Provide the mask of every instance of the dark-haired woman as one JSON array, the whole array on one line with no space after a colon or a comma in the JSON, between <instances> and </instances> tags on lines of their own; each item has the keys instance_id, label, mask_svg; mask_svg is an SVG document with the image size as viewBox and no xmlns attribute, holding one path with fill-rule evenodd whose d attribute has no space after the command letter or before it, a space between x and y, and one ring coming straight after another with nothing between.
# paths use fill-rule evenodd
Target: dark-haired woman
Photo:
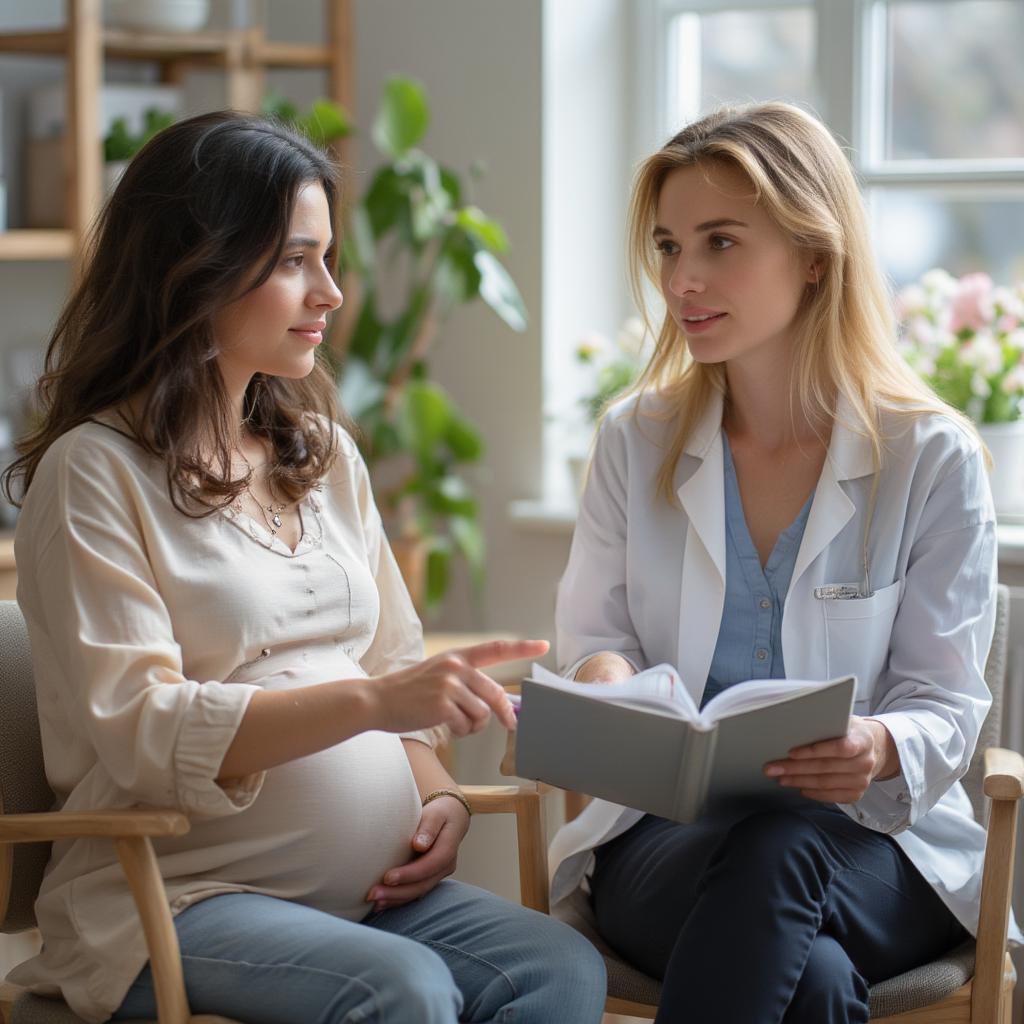
<instances>
[{"instance_id":1,"label":"dark-haired woman","mask_svg":"<svg viewBox=\"0 0 1024 1024\"><path fill-rule=\"evenodd\" d=\"M151 805L183 809L193 822L188 835L155 843L177 927L191 1009L257 1022L596 1022L604 1000L603 964L588 944L553 920L449 879L470 816L465 801L432 752L432 728L443 724L459 736L482 728L492 712L513 725L508 698L480 669L501 660L541 654L543 642L484 645L423 661L421 630L384 537L364 465L337 418L329 374L316 356L328 316L343 300L331 274L335 186L330 162L304 140L262 119L221 112L181 122L157 136L132 163L102 215L89 267L57 324L39 391L44 417L5 481L25 494L16 542L20 602L32 642L48 780L65 809ZM154 1016L154 993L137 917L110 845L80 840L56 844L37 907L45 948L12 977L39 990L57 990L87 1021Z\"/></svg>"}]
</instances>

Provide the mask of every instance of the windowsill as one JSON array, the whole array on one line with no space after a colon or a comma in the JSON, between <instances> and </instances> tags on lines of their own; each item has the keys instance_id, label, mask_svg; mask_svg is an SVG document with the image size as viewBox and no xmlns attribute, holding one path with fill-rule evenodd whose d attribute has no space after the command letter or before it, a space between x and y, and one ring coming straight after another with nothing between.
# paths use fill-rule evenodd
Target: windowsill
<instances>
[{"instance_id":1,"label":"windowsill","mask_svg":"<svg viewBox=\"0 0 1024 1024\"><path fill-rule=\"evenodd\" d=\"M576 507L572 505L547 502L540 500L519 500L509 504L509 518L517 526L525 531L571 535L575 525ZM1024 523L998 523L997 528L999 559L1002 564L1024 566Z\"/></svg>"}]
</instances>

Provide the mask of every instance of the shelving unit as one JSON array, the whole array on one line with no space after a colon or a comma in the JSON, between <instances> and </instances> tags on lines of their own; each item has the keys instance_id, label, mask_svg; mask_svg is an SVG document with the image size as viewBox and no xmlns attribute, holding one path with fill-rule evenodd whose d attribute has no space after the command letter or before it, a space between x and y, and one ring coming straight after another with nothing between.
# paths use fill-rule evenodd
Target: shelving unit
<instances>
[{"instance_id":1,"label":"shelving unit","mask_svg":"<svg viewBox=\"0 0 1024 1024\"><path fill-rule=\"evenodd\" d=\"M99 140L99 99L105 59L136 60L158 63L162 82L179 85L189 68L219 68L225 73L227 105L240 110L258 110L264 90L264 72L269 68L324 69L328 76L327 97L352 110L351 29L350 0L325 0L325 44L278 43L267 39L261 26L187 33L162 33L105 27L102 22L101 0L66 0L66 27L59 30L0 34L0 55L64 56L67 60L66 207L69 221L65 230L13 230L0 233L0 260L76 260L84 235L101 204L102 156Z\"/></svg>"},{"instance_id":2,"label":"shelving unit","mask_svg":"<svg viewBox=\"0 0 1024 1024\"><path fill-rule=\"evenodd\" d=\"M264 91L264 74L268 68L323 69L329 78L325 96L353 110L351 0L325 0L324 44L279 43L267 39L262 26L180 33L132 31L102 25L102 0L66 0L65 27L59 30L0 33L0 55L62 56L68 61L66 78L65 199L68 221L63 230L19 229L0 232L0 261L77 261L86 232L100 208L102 197L102 152L99 121L104 62L108 59L147 61L158 64L161 82L179 85L190 68L221 69L225 76L227 106L241 110L258 111ZM0 533L0 599L13 596L15 577L11 538ZM342 160L350 161L343 142L339 148Z\"/></svg>"}]
</instances>

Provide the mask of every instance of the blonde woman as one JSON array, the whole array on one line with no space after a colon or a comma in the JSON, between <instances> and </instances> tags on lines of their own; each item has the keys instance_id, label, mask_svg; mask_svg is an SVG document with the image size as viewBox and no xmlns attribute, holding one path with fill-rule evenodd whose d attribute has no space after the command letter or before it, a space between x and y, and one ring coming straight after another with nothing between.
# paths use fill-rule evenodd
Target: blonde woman
<instances>
[{"instance_id":1,"label":"blonde woman","mask_svg":"<svg viewBox=\"0 0 1024 1024\"><path fill-rule=\"evenodd\" d=\"M559 657L565 673L583 681L617 681L660 661L676 664L695 701L752 678L857 676L856 701L846 736L795 750L763 771L803 799L730 818L711 815L689 827L595 800L553 842L554 900L588 884L600 931L625 958L665 982L658 1022L866 1022L868 985L925 962L955 945L976 927L984 835L957 780L967 768L990 700L982 672L993 628L997 540L983 447L971 426L924 387L895 353L889 299L872 254L861 199L845 156L823 125L794 106L767 104L715 112L681 132L640 166L632 201L630 238L637 295L645 272L660 290L666 307L653 357L633 395L610 411L602 423L557 610Z\"/></svg>"}]
</instances>

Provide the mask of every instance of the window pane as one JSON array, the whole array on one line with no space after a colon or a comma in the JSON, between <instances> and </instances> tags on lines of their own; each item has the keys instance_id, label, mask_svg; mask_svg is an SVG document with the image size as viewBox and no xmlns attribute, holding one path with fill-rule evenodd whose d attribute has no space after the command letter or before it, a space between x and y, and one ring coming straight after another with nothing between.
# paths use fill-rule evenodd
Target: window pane
<instances>
[{"instance_id":1,"label":"window pane","mask_svg":"<svg viewBox=\"0 0 1024 1024\"><path fill-rule=\"evenodd\" d=\"M1019 0L895 0L888 6L887 107L886 159L967 159L1024 157L1024 4Z\"/></svg>"},{"instance_id":2,"label":"window pane","mask_svg":"<svg viewBox=\"0 0 1024 1024\"><path fill-rule=\"evenodd\" d=\"M815 103L814 88L815 25L813 10L807 7L783 8L766 11L726 11L707 14L685 14L674 19L675 53L674 112L678 121L684 123L720 104L778 99L805 104Z\"/></svg>"},{"instance_id":3,"label":"window pane","mask_svg":"<svg viewBox=\"0 0 1024 1024\"><path fill-rule=\"evenodd\" d=\"M1019 241L1024 235L1024 195L982 199L978 196L939 190L897 190L877 189L871 198L876 247L884 268L899 288L933 267L942 267L957 276L973 271L986 271L1000 284L1009 285L1024 279L1024 252Z\"/></svg>"}]
</instances>

